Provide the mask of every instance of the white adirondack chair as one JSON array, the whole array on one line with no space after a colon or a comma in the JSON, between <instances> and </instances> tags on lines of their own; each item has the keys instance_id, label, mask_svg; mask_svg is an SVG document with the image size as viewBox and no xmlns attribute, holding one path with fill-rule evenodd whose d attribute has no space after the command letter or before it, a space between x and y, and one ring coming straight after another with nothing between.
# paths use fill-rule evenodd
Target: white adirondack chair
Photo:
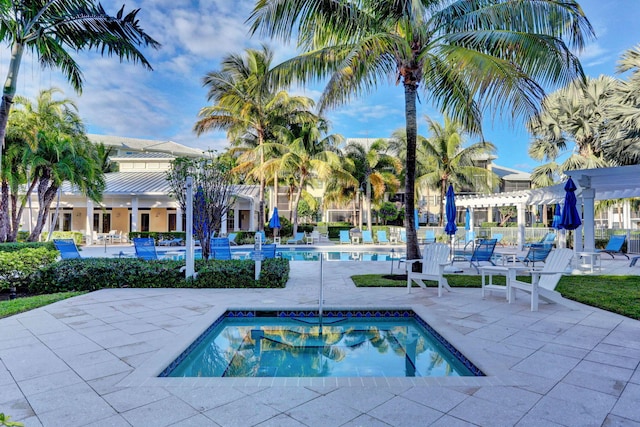
<instances>
[{"instance_id":1,"label":"white adirondack chair","mask_svg":"<svg viewBox=\"0 0 640 427\"><path fill-rule=\"evenodd\" d=\"M515 276L508 276L507 285L508 299L511 304L515 299L516 289L531 294L531 311L537 311L539 298L549 302L561 304L570 308L575 309L577 304L562 297L555 289L561 277L565 272L570 263L573 253L570 249L563 248L551 251L546 260L542 270L531 270L532 283L521 282L515 279Z\"/></svg>"},{"instance_id":2,"label":"white adirondack chair","mask_svg":"<svg viewBox=\"0 0 640 427\"><path fill-rule=\"evenodd\" d=\"M441 297L443 287L450 291L452 291L443 275L445 266L449 264L450 247L445 244L426 244L423 249L423 255L422 259L410 260L406 260L407 266L407 286L410 293L413 280L421 287L426 288L423 280L432 280L438 282L438 296ZM412 264L416 262L422 262L422 268L421 272L412 272Z\"/></svg>"}]
</instances>

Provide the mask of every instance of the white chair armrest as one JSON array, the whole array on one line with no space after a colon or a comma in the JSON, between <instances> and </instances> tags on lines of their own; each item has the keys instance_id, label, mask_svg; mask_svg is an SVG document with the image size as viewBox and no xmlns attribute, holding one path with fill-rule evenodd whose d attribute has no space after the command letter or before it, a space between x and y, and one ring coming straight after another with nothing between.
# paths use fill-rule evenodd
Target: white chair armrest
<instances>
[{"instance_id":1,"label":"white chair armrest","mask_svg":"<svg viewBox=\"0 0 640 427\"><path fill-rule=\"evenodd\" d=\"M402 261L408 264L412 264L417 262L421 262L423 261L422 257L421 259L414 259L408 260L404 260Z\"/></svg>"}]
</instances>

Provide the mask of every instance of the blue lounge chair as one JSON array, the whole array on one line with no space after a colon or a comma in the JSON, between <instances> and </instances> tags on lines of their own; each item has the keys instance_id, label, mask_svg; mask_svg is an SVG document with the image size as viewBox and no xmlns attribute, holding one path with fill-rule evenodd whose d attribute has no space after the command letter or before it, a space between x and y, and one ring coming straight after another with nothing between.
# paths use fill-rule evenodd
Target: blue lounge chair
<instances>
[{"instance_id":1,"label":"blue lounge chair","mask_svg":"<svg viewBox=\"0 0 640 427\"><path fill-rule=\"evenodd\" d=\"M229 240L228 238L212 238L211 241L210 254L210 258L217 260L228 260L232 259Z\"/></svg>"},{"instance_id":2,"label":"blue lounge chair","mask_svg":"<svg viewBox=\"0 0 640 427\"><path fill-rule=\"evenodd\" d=\"M400 243L406 243L407 241L406 230L404 229L400 231L400 237L399 239Z\"/></svg>"},{"instance_id":3,"label":"blue lounge chair","mask_svg":"<svg viewBox=\"0 0 640 427\"><path fill-rule=\"evenodd\" d=\"M535 269L535 263L545 262L551 251L553 247L552 245L548 245L532 244L529 249L528 253L523 257L517 257L516 259L524 264L528 266L530 262Z\"/></svg>"},{"instance_id":4,"label":"blue lounge chair","mask_svg":"<svg viewBox=\"0 0 640 427\"><path fill-rule=\"evenodd\" d=\"M81 258L80 254L74 240L72 239L54 239L53 241L56 248L60 253L61 259L77 259Z\"/></svg>"},{"instance_id":5,"label":"blue lounge chair","mask_svg":"<svg viewBox=\"0 0 640 427\"><path fill-rule=\"evenodd\" d=\"M497 243L498 244L504 246L503 242L502 244L503 234L497 233L495 234L493 234L491 238L494 239L496 239Z\"/></svg>"},{"instance_id":6,"label":"blue lounge chair","mask_svg":"<svg viewBox=\"0 0 640 427\"><path fill-rule=\"evenodd\" d=\"M552 232L548 232L539 242L529 243L525 244L524 247L529 247L533 245L553 245L556 237L556 234Z\"/></svg>"},{"instance_id":7,"label":"blue lounge chair","mask_svg":"<svg viewBox=\"0 0 640 427\"><path fill-rule=\"evenodd\" d=\"M377 239L379 244L388 244L390 243L387 237L387 234L385 230L378 230L377 233Z\"/></svg>"},{"instance_id":8,"label":"blue lounge chair","mask_svg":"<svg viewBox=\"0 0 640 427\"><path fill-rule=\"evenodd\" d=\"M366 230L362 232L362 243L365 244L374 244L374 242L372 237L372 233L370 230Z\"/></svg>"},{"instance_id":9,"label":"blue lounge chair","mask_svg":"<svg viewBox=\"0 0 640 427\"><path fill-rule=\"evenodd\" d=\"M629 260L629 256L622 251L622 247L626 240L626 235L611 235L605 248L597 251L598 252L603 252L609 254L613 259L615 254L619 254L624 255Z\"/></svg>"},{"instance_id":10,"label":"blue lounge chair","mask_svg":"<svg viewBox=\"0 0 640 427\"><path fill-rule=\"evenodd\" d=\"M144 260L158 260L158 256L156 250L155 243L154 239L149 237L143 238L137 237L139 238L133 238L133 241L136 254L137 257Z\"/></svg>"},{"instance_id":11,"label":"blue lounge chair","mask_svg":"<svg viewBox=\"0 0 640 427\"><path fill-rule=\"evenodd\" d=\"M229 233L227 238L228 238L230 245L237 245L237 242L235 241L237 237L237 233Z\"/></svg>"},{"instance_id":12,"label":"blue lounge chair","mask_svg":"<svg viewBox=\"0 0 640 427\"><path fill-rule=\"evenodd\" d=\"M294 236L287 241L287 244L304 244L305 242L305 233L303 232L297 232Z\"/></svg>"},{"instance_id":13,"label":"blue lounge chair","mask_svg":"<svg viewBox=\"0 0 640 427\"><path fill-rule=\"evenodd\" d=\"M479 274L479 267L481 262L487 262L494 266L493 257L496 244L496 239L481 239L476 245L472 253L462 252L457 252L454 257L454 261L469 261L470 265L474 267Z\"/></svg>"},{"instance_id":14,"label":"blue lounge chair","mask_svg":"<svg viewBox=\"0 0 640 427\"><path fill-rule=\"evenodd\" d=\"M435 234L433 230L425 230L425 235L423 243L425 244L429 244L436 243L436 238Z\"/></svg>"},{"instance_id":15,"label":"blue lounge chair","mask_svg":"<svg viewBox=\"0 0 640 427\"><path fill-rule=\"evenodd\" d=\"M276 244L263 244L262 247L262 253L265 259L274 258L276 257Z\"/></svg>"},{"instance_id":16,"label":"blue lounge chair","mask_svg":"<svg viewBox=\"0 0 640 427\"><path fill-rule=\"evenodd\" d=\"M350 240L349 230L340 230L339 235L340 241L339 239L340 244L351 244L351 238Z\"/></svg>"}]
</instances>

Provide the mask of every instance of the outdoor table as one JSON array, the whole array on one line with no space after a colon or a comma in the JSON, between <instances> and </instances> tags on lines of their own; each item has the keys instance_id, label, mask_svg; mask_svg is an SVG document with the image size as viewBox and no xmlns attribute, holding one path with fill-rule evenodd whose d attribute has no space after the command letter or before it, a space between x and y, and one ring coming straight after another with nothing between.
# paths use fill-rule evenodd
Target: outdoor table
<instances>
[{"instance_id":1,"label":"outdoor table","mask_svg":"<svg viewBox=\"0 0 640 427\"><path fill-rule=\"evenodd\" d=\"M516 274L520 271L528 271L532 270L528 267L520 265L515 265L511 266L484 266L478 267L482 275L482 298L484 299L486 289L491 290L496 290L501 292L505 292L507 301L512 302L509 300L510 294L508 291L508 281L516 279ZM493 275L501 275L506 277L507 282L507 286L497 285L493 284ZM487 285L486 278L487 274L489 282Z\"/></svg>"},{"instance_id":2,"label":"outdoor table","mask_svg":"<svg viewBox=\"0 0 640 427\"><path fill-rule=\"evenodd\" d=\"M589 270L590 273L594 273L595 268L596 269L601 272L602 268L601 262L602 262L601 256L601 252L585 252L577 252L577 268Z\"/></svg>"}]
</instances>

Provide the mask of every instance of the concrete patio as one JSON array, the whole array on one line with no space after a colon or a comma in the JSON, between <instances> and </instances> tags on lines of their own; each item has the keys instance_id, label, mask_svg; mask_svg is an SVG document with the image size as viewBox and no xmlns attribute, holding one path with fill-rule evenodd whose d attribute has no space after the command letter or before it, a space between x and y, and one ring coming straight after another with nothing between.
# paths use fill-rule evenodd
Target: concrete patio
<instances>
[{"instance_id":1,"label":"concrete patio","mask_svg":"<svg viewBox=\"0 0 640 427\"><path fill-rule=\"evenodd\" d=\"M355 288L349 277L354 274L389 273L390 262L324 262L325 308L409 307L413 309L486 373L487 377L461 378L156 378L157 374L226 308L317 308L320 276L320 262L292 261L291 277L285 289L238 290L232 289L112 289L98 291L5 319L0 319L0 411L29 426L414 426L419 425L544 426L640 426L640 322L584 305L579 311L542 303L538 312L529 311L529 299L522 295L514 304L508 304L500 293L481 300L479 289L458 289L437 298L435 288L415 289L409 295L404 288ZM627 260L602 260L603 274L638 274L640 267L629 268ZM83 257L101 249L86 248Z\"/></svg>"}]
</instances>

